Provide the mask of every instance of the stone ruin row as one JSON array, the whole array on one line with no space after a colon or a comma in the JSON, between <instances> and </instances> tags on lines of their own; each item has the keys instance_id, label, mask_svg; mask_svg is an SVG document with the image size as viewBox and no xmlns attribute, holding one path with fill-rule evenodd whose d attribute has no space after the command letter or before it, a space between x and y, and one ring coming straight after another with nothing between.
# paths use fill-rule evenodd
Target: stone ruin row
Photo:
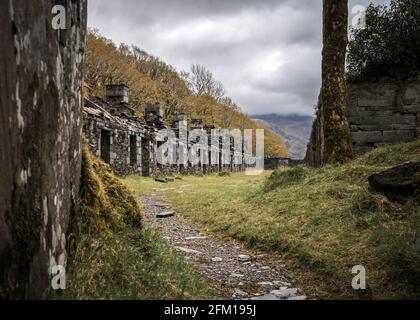
<instances>
[{"instance_id":1,"label":"stone ruin row","mask_svg":"<svg viewBox=\"0 0 420 320\"><path fill-rule=\"evenodd\" d=\"M166 141L158 131L164 129L172 129L176 135L176 144L179 140L179 121L187 126L187 118L185 114L171 114L171 126L166 126L163 120L163 108L158 104L145 104L144 118L136 117L129 103L128 94L129 88L125 85L106 85L106 99L94 96L85 97L84 110L83 109L84 121L83 130L89 144L90 151L110 165L116 174L122 176L133 174L139 174L145 176L155 176L175 174L201 174L217 172L233 172L245 170L244 153L239 154L233 150L233 137L229 136L231 143L230 152L225 150L220 146L218 154L210 164L204 164L200 161L197 165L192 165L189 161L180 161L179 150L174 153L173 157L177 157L176 164L168 164L162 165L157 159L159 146ZM188 129L203 129L208 137L210 151L211 137L211 130L216 127L209 125L204 126L202 119L192 119ZM195 141L188 141L185 149L187 153Z\"/></svg>"}]
</instances>

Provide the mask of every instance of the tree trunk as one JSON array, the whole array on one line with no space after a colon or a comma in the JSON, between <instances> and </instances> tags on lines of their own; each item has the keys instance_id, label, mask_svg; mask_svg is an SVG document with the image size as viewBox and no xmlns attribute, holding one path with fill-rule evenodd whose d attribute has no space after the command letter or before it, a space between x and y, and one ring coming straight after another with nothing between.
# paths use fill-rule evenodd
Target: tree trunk
<instances>
[{"instance_id":1,"label":"tree trunk","mask_svg":"<svg viewBox=\"0 0 420 320\"><path fill-rule=\"evenodd\" d=\"M348 98L347 85L345 77L345 61L347 44L348 40L347 36L348 24L348 0L323 0L323 40L322 63L322 84L319 104L321 120L321 124L323 133L322 154L321 164L332 163L341 163L352 158L352 151L349 126L347 118L347 110Z\"/></svg>"}]
</instances>

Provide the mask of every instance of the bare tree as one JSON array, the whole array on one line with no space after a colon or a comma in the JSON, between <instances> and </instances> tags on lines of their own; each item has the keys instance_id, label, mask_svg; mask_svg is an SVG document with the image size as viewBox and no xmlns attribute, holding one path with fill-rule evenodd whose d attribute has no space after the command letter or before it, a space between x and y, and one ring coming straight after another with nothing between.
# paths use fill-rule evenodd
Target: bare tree
<instances>
[{"instance_id":1,"label":"bare tree","mask_svg":"<svg viewBox=\"0 0 420 320\"><path fill-rule=\"evenodd\" d=\"M193 64L190 69L190 73L183 72L182 75L187 82L192 92L198 95L203 94L207 94L218 100L224 97L225 91L223 85L220 81L216 80L212 72L205 67L197 64Z\"/></svg>"}]
</instances>

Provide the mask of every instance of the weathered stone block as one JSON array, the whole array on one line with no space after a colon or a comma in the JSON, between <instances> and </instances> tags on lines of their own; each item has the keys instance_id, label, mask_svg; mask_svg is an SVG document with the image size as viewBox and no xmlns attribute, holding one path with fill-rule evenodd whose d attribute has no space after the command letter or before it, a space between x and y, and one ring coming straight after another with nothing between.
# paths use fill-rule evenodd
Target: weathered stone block
<instances>
[{"instance_id":1,"label":"weathered stone block","mask_svg":"<svg viewBox=\"0 0 420 320\"><path fill-rule=\"evenodd\" d=\"M160 117L163 117L163 109L160 105L156 104L146 104L145 107L145 115L150 114L154 114Z\"/></svg>"},{"instance_id":2,"label":"weathered stone block","mask_svg":"<svg viewBox=\"0 0 420 320\"><path fill-rule=\"evenodd\" d=\"M414 123L412 124L395 124L391 125L391 128L383 129L384 130L409 130L414 132L416 129L416 124Z\"/></svg>"},{"instance_id":3,"label":"weathered stone block","mask_svg":"<svg viewBox=\"0 0 420 320\"><path fill-rule=\"evenodd\" d=\"M378 124L374 125L357 125L358 131L379 131L390 130L394 130L393 125L381 124Z\"/></svg>"},{"instance_id":4,"label":"weathered stone block","mask_svg":"<svg viewBox=\"0 0 420 320\"><path fill-rule=\"evenodd\" d=\"M420 103L416 103L418 104L408 105L404 105L402 108L402 112L407 113L414 113L412 114L420 113Z\"/></svg>"},{"instance_id":5,"label":"weathered stone block","mask_svg":"<svg viewBox=\"0 0 420 320\"><path fill-rule=\"evenodd\" d=\"M348 103L349 101L348 107L349 113L354 112L352 111L357 111L358 107L357 95L350 95L349 98Z\"/></svg>"},{"instance_id":6,"label":"weathered stone block","mask_svg":"<svg viewBox=\"0 0 420 320\"><path fill-rule=\"evenodd\" d=\"M402 100L404 104L411 104L416 102L420 102L420 83L412 82L413 83L409 83L406 88L402 95Z\"/></svg>"},{"instance_id":7,"label":"weathered stone block","mask_svg":"<svg viewBox=\"0 0 420 320\"><path fill-rule=\"evenodd\" d=\"M373 106L359 107L359 109L363 109L365 111L391 111L398 112L400 109L398 105L394 104L393 105L383 106Z\"/></svg>"},{"instance_id":8,"label":"weathered stone block","mask_svg":"<svg viewBox=\"0 0 420 320\"><path fill-rule=\"evenodd\" d=\"M415 125L416 116L412 114L395 114L391 116L385 114L381 112L375 113L365 112L361 112L354 116L350 116L349 119L351 124L364 125L387 125L400 124Z\"/></svg>"},{"instance_id":9,"label":"weathered stone block","mask_svg":"<svg viewBox=\"0 0 420 320\"><path fill-rule=\"evenodd\" d=\"M406 142L415 140L415 132L410 130L395 130L391 131L384 131L383 134L383 142L392 143L402 142Z\"/></svg>"},{"instance_id":10,"label":"weathered stone block","mask_svg":"<svg viewBox=\"0 0 420 320\"><path fill-rule=\"evenodd\" d=\"M372 143L383 142L383 136L381 132L379 131L368 131L364 132L361 131L357 132L352 132L351 135L352 141L356 143Z\"/></svg>"},{"instance_id":11,"label":"weathered stone block","mask_svg":"<svg viewBox=\"0 0 420 320\"><path fill-rule=\"evenodd\" d=\"M107 85L106 88L106 101L112 104L127 103L128 103L128 87L125 85Z\"/></svg>"},{"instance_id":12,"label":"weathered stone block","mask_svg":"<svg viewBox=\"0 0 420 320\"><path fill-rule=\"evenodd\" d=\"M392 99L378 98L359 98L358 101L358 106L361 107L388 107L393 106L394 102Z\"/></svg>"},{"instance_id":13,"label":"weathered stone block","mask_svg":"<svg viewBox=\"0 0 420 320\"><path fill-rule=\"evenodd\" d=\"M402 101L404 105L410 105L416 103L417 99L416 97L402 97Z\"/></svg>"},{"instance_id":14,"label":"weathered stone block","mask_svg":"<svg viewBox=\"0 0 420 320\"><path fill-rule=\"evenodd\" d=\"M55 30L51 27L53 2L46 0L28 1L27 0L0 1L0 46L1 50L0 69L0 209L0 299L39 298L49 284L50 267L56 264L66 265L66 245L71 214L78 201L81 159L81 144L83 68L87 10L86 1L62 0L58 2L66 8L67 30Z\"/></svg>"}]
</instances>

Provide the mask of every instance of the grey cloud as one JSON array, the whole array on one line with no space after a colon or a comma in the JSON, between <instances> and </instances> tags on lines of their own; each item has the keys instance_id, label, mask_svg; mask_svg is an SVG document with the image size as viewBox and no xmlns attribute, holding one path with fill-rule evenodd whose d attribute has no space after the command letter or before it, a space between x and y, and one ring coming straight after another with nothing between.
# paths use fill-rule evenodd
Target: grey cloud
<instances>
[{"instance_id":1,"label":"grey cloud","mask_svg":"<svg viewBox=\"0 0 420 320\"><path fill-rule=\"evenodd\" d=\"M199 63L208 67L225 85L227 93L249 114L260 113L291 113L312 114L319 90L320 78L322 34L322 0L316 0L126 0L122 1L102 0L89 0L89 26L98 28L103 35L118 43L135 44L171 64L179 70L187 70L192 63ZM367 6L370 1L364 0L349 0L350 22L352 17L351 8L355 5ZM388 3L389 0L379 0L374 3Z\"/></svg>"}]
</instances>

